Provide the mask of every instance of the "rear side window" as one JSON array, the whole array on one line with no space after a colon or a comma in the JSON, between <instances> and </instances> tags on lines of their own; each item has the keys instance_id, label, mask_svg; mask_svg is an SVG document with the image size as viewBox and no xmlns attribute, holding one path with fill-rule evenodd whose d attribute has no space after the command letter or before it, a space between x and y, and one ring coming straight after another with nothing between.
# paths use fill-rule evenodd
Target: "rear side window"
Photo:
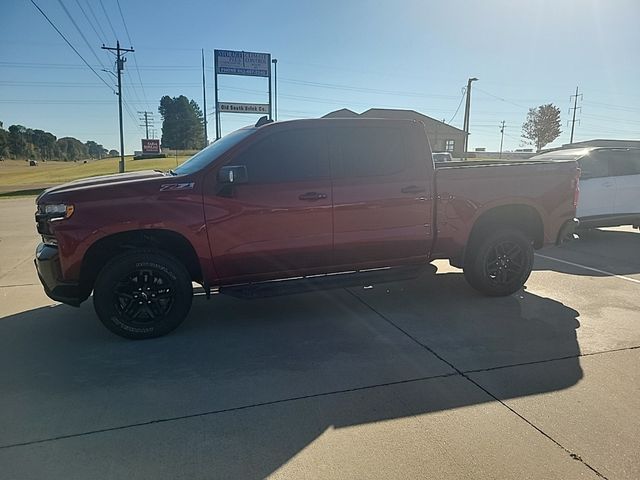
<instances>
[{"instance_id":1,"label":"rear side window","mask_svg":"<svg viewBox=\"0 0 640 480\"><path fill-rule=\"evenodd\" d=\"M275 132L251 146L229 163L233 165L246 165L249 183L277 183L306 180L329 177L329 165L326 148L326 133L320 129L294 129L286 131Z\"/></svg>"},{"instance_id":2,"label":"rear side window","mask_svg":"<svg viewBox=\"0 0 640 480\"><path fill-rule=\"evenodd\" d=\"M608 164L608 159L601 156L595 153L592 153L583 157L578 161L581 171L581 179L587 179L600 178L610 176Z\"/></svg>"},{"instance_id":3,"label":"rear side window","mask_svg":"<svg viewBox=\"0 0 640 480\"><path fill-rule=\"evenodd\" d=\"M405 169L407 161L407 141L405 129L395 128L369 127L348 127L330 130L330 153L333 161L334 175L338 177L360 177L392 175Z\"/></svg>"},{"instance_id":4,"label":"rear side window","mask_svg":"<svg viewBox=\"0 0 640 480\"><path fill-rule=\"evenodd\" d=\"M609 153L610 160L609 161L611 173L613 176L640 175L640 151L626 150L614 150Z\"/></svg>"}]
</instances>

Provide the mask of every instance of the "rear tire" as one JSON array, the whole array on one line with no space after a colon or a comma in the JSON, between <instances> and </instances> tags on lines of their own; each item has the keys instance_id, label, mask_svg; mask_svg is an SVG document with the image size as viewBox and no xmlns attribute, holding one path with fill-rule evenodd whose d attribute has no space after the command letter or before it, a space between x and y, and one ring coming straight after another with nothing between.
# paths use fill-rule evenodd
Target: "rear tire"
<instances>
[{"instance_id":1,"label":"rear tire","mask_svg":"<svg viewBox=\"0 0 640 480\"><path fill-rule=\"evenodd\" d=\"M521 289L529 277L533 267L533 249L532 240L526 237L521 231L512 229L503 229L488 234L483 238L471 243L465 261L464 274L467 281L473 288L488 296L504 296L512 294Z\"/></svg>"},{"instance_id":2,"label":"rear tire","mask_svg":"<svg viewBox=\"0 0 640 480\"><path fill-rule=\"evenodd\" d=\"M192 302L193 293L190 275L182 263L163 252L139 250L117 256L104 266L97 278L94 289L93 301L95 310L100 320L111 332L128 339L144 339L158 337L169 333L182 323L189 312Z\"/></svg>"}]
</instances>

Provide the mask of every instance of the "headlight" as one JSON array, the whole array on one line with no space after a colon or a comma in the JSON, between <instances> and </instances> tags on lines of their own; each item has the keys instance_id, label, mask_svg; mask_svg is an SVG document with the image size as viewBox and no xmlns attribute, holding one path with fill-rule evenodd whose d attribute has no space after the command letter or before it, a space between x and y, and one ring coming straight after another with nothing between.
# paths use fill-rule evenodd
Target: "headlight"
<instances>
[{"instance_id":1,"label":"headlight","mask_svg":"<svg viewBox=\"0 0 640 480\"><path fill-rule=\"evenodd\" d=\"M68 218L73 215L74 210L74 206L70 204L52 204L48 205L43 205L42 212L52 220L57 219L63 219Z\"/></svg>"}]
</instances>

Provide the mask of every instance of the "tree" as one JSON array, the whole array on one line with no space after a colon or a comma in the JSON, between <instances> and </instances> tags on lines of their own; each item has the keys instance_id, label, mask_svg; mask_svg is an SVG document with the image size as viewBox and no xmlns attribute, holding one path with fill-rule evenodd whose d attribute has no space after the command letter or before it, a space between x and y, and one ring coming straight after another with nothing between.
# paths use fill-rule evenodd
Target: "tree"
<instances>
[{"instance_id":1,"label":"tree","mask_svg":"<svg viewBox=\"0 0 640 480\"><path fill-rule=\"evenodd\" d=\"M159 112L163 118L161 143L163 147L173 149L201 149L204 142L203 127L203 115L199 107L195 101L182 95L178 97L163 96L160 101Z\"/></svg>"},{"instance_id":2,"label":"tree","mask_svg":"<svg viewBox=\"0 0 640 480\"><path fill-rule=\"evenodd\" d=\"M538 107L529 109L526 120L523 125L522 130L522 136L527 139L535 146L538 152L546 145L558 138L561 132L560 125L560 109L552 104L546 104Z\"/></svg>"},{"instance_id":3,"label":"tree","mask_svg":"<svg viewBox=\"0 0 640 480\"><path fill-rule=\"evenodd\" d=\"M120 156L118 151L114 149L110 150L109 149L108 156L111 157L118 157Z\"/></svg>"},{"instance_id":4,"label":"tree","mask_svg":"<svg viewBox=\"0 0 640 480\"><path fill-rule=\"evenodd\" d=\"M64 137L56 141L56 147L59 153L59 158L68 161L73 161L82 159L88 157L88 148L80 141L71 137Z\"/></svg>"},{"instance_id":5,"label":"tree","mask_svg":"<svg viewBox=\"0 0 640 480\"><path fill-rule=\"evenodd\" d=\"M92 159L96 158L100 159L106 155L107 151L102 145L98 144L94 141L87 141L85 144L89 155Z\"/></svg>"},{"instance_id":6,"label":"tree","mask_svg":"<svg viewBox=\"0 0 640 480\"><path fill-rule=\"evenodd\" d=\"M9 143L9 132L8 132L2 128L4 126L0 120L0 159L8 158L10 154Z\"/></svg>"}]
</instances>

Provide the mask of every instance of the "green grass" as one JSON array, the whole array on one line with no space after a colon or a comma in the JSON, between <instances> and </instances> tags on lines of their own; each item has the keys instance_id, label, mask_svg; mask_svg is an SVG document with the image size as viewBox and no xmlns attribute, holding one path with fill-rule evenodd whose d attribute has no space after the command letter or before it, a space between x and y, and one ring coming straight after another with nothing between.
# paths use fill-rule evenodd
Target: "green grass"
<instances>
[{"instance_id":1,"label":"green grass","mask_svg":"<svg viewBox=\"0 0 640 480\"><path fill-rule=\"evenodd\" d=\"M118 158L112 158L100 160L91 160L86 163L80 162L39 162L38 166L30 167L26 161L8 160L0 162L0 195L5 196L12 193L19 195L36 194L27 192L36 192L48 187L83 178L109 174L118 173ZM185 161L189 156L179 155L177 159L173 157L142 160L133 160L131 156L125 158L125 172L157 169L162 170L168 170Z\"/></svg>"}]
</instances>

